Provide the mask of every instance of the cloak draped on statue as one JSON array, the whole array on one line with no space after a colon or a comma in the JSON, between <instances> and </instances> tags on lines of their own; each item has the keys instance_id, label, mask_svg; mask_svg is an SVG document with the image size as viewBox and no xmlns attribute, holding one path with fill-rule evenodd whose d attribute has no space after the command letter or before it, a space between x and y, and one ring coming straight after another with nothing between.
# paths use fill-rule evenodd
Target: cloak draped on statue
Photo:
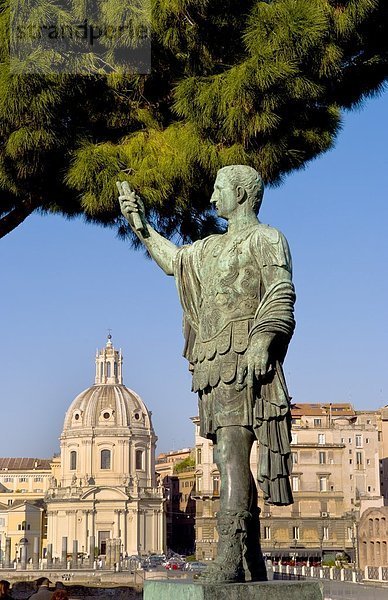
<instances>
[{"instance_id":1,"label":"cloak draped on statue","mask_svg":"<svg viewBox=\"0 0 388 600\"><path fill-rule=\"evenodd\" d=\"M174 274L184 314L185 355L193 373L193 391L198 392L201 435L216 439L216 428L236 424L252 428L259 442L260 456L257 478L267 503L286 505L293 502L289 479L292 466L290 446L291 434L290 401L284 376L282 365L295 325L293 310L295 295L291 278L292 266L288 243L277 229L258 223L238 237L230 234L214 235L179 249L174 266ZM245 367L246 351L253 336L260 338L261 333L274 335L270 348L272 369L262 381L254 381L252 386L237 383L237 373Z\"/></svg>"}]
</instances>

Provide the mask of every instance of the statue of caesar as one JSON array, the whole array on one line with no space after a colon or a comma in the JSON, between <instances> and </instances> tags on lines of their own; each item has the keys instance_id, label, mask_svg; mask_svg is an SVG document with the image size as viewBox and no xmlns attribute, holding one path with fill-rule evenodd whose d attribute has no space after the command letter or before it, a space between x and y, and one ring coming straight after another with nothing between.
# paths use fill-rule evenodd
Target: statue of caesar
<instances>
[{"instance_id":1,"label":"statue of caesar","mask_svg":"<svg viewBox=\"0 0 388 600\"><path fill-rule=\"evenodd\" d=\"M295 324L293 310L295 300L290 252L286 240L279 231L259 222L257 215L261 204L264 186L258 172L249 166L233 165L218 170L211 201L220 216L228 221L226 233L211 235L188 246L178 247L160 235L146 222L143 204L140 199L123 184L117 184L122 193L119 198L122 212L151 255L167 275L174 275L184 313L185 355L190 364L193 380L193 391L199 394L200 433L214 442L214 457L221 477L220 510L217 515L217 526L219 537L217 557L202 575L204 579L213 582L261 581L266 579L266 571L260 547L259 516L256 486L250 468L250 455L253 442L259 441L260 457L257 478L266 502L284 506L293 502L289 481L291 466L290 443L290 401L283 373L282 365Z\"/></svg>"}]
</instances>

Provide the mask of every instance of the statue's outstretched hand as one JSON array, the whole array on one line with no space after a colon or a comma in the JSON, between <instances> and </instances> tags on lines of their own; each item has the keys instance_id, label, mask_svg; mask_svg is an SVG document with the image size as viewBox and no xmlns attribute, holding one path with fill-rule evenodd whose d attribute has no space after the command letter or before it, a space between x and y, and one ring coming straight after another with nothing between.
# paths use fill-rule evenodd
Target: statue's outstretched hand
<instances>
[{"instance_id":1,"label":"statue's outstretched hand","mask_svg":"<svg viewBox=\"0 0 388 600\"><path fill-rule=\"evenodd\" d=\"M128 221L132 228L138 231L144 230L145 214L144 205L141 199L134 191L130 189L128 182L125 181L121 182L116 183L119 193L119 199L121 211L123 215Z\"/></svg>"}]
</instances>

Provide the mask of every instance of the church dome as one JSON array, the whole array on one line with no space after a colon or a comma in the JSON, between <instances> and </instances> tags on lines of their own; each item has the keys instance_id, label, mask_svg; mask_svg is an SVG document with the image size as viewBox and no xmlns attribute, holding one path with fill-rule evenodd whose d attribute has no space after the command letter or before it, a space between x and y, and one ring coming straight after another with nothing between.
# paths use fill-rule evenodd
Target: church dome
<instances>
[{"instance_id":1,"label":"church dome","mask_svg":"<svg viewBox=\"0 0 388 600\"><path fill-rule=\"evenodd\" d=\"M72 435L84 428L102 429L101 433L107 428L141 428L152 429L150 414L140 396L122 384L122 358L121 351L114 350L110 335L105 348L96 353L96 371L95 384L82 392L75 398L66 413L62 436Z\"/></svg>"},{"instance_id":2,"label":"church dome","mask_svg":"<svg viewBox=\"0 0 388 600\"><path fill-rule=\"evenodd\" d=\"M83 428L130 427L151 427L149 412L139 395L122 384L95 384L79 394L71 404L65 416L63 435Z\"/></svg>"},{"instance_id":3,"label":"church dome","mask_svg":"<svg viewBox=\"0 0 388 600\"><path fill-rule=\"evenodd\" d=\"M96 353L96 366L95 383L81 393L74 399L66 413L61 438L61 486L94 484L99 486L104 485L118 485L136 478L140 485L146 487L153 486L155 482L154 461L156 439L151 420L151 414L138 394L124 385L122 378L122 353L114 348L109 334L106 346Z\"/></svg>"}]
</instances>

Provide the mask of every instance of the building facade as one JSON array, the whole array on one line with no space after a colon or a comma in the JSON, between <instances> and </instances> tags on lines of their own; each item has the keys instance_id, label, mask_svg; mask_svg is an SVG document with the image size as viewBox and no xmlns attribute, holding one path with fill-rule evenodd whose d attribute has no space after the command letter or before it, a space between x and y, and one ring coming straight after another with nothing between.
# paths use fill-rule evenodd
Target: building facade
<instances>
[{"instance_id":1,"label":"building facade","mask_svg":"<svg viewBox=\"0 0 388 600\"><path fill-rule=\"evenodd\" d=\"M33 560L34 548L38 550L40 556L47 543L47 524L44 507L44 496L49 488L52 477L52 461L39 458L0 458L0 562L4 563L25 560ZM9 545L6 558L7 543Z\"/></svg>"},{"instance_id":2,"label":"building facade","mask_svg":"<svg viewBox=\"0 0 388 600\"><path fill-rule=\"evenodd\" d=\"M157 457L156 468L160 482L163 486L165 497L166 531L167 548L177 553L193 554L195 545L195 527L196 505L192 492L195 486L195 466L194 449L185 449L161 454Z\"/></svg>"},{"instance_id":3,"label":"building facade","mask_svg":"<svg viewBox=\"0 0 388 600\"><path fill-rule=\"evenodd\" d=\"M377 508L368 508L363 514L360 520L359 527L359 541L360 567L373 566L377 567L382 566L388 566L388 506Z\"/></svg>"},{"instance_id":4,"label":"building facade","mask_svg":"<svg viewBox=\"0 0 388 600\"><path fill-rule=\"evenodd\" d=\"M60 460L53 467L55 473L45 497L48 525L47 537L49 557L63 559L65 553L76 552L91 556L108 555L108 548L115 547L115 561L121 555L146 554L152 552L163 552L165 545L165 533L163 503L163 490L157 483L155 469L155 451L156 439L151 420L151 415L141 398L123 384L121 351L115 350L109 335L106 347L97 352L95 383L76 397L66 413L62 435Z\"/></svg>"},{"instance_id":5,"label":"building facade","mask_svg":"<svg viewBox=\"0 0 388 600\"><path fill-rule=\"evenodd\" d=\"M380 481L382 432L382 411L355 411L350 404L299 404L292 407L292 441L291 445L293 465L291 481L295 504L285 507L276 507L265 503L260 494L262 548L264 552L276 557L286 557L297 560L334 560L338 553L346 553L350 560L360 563L359 537L358 532L361 514L368 508L378 509L383 503ZM199 419L194 419L196 430L196 487L193 494L196 499L196 553L199 560L214 559L216 552L216 514L219 508L219 475L213 460L213 447L210 441L199 436ZM254 474L257 469L259 449L255 443L251 456L251 467Z\"/></svg>"}]
</instances>

